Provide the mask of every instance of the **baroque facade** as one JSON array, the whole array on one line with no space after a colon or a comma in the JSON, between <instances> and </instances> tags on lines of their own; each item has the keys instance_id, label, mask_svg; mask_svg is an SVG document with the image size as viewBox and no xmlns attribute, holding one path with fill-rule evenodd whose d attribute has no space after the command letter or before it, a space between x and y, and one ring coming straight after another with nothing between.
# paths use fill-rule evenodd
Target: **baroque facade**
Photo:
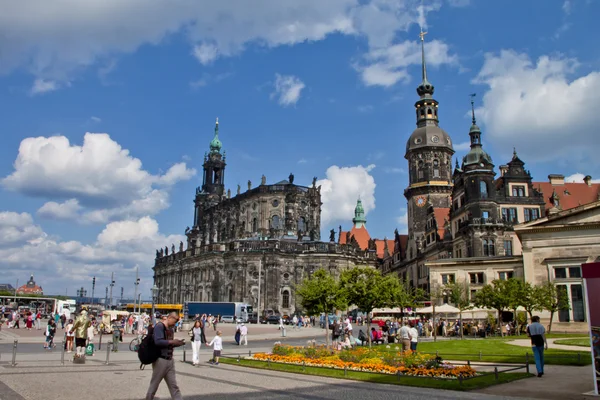
<instances>
[{"instance_id":1,"label":"baroque facade","mask_svg":"<svg viewBox=\"0 0 600 400\"><path fill-rule=\"evenodd\" d=\"M326 269L336 276L344 269L356 266L376 266L377 255L374 251L364 250L355 243L341 243L335 240L335 231L331 232L329 242L320 242L321 216L321 189L314 178L311 186L301 186L294 183L294 175L290 174L288 178L269 185L264 175L256 188L249 180L245 191L238 185L234 197L225 187L226 154L222 150L217 119L214 137L204 158L202 186L196 189L194 201L194 220L191 228L186 228L187 246L181 241L178 250L174 245L156 251L154 270L155 283L159 289L159 303L183 303L187 301L226 301L247 302L257 309L260 283L260 308L268 313L293 314L299 310L294 291L295 286L317 269Z\"/></svg>"},{"instance_id":2,"label":"baroque facade","mask_svg":"<svg viewBox=\"0 0 600 400\"><path fill-rule=\"evenodd\" d=\"M430 291L451 282L463 281L468 283L472 295L484 285L498 279L520 277L534 284L555 279L543 260L532 261L524 258L521 243L526 236L521 227L565 211L600 200L600 184L593 184L589 175L580 183L566 183L563 175L549 175L549 182L535 182L515 150L511 161L500 166L498 177L492 158L484 149L482 143L483 133L477 124L472 100L472 123L469 129L470 149L460 163L457 158L452 171L452 157L454 153L451 136L439 126L439 103L433 98L434 88L427 77L422 34L422 81L417 88L419 98L415 104L417 127L407 141L405 157L408 163L409 183L404 192L407 201L408 235L395 234L393 253L385 254L380 263L381 272L397 274L412 285ZM598 248L573 246L569 254L572 259L579 252L578 260L590 260L600 256ZM571 291L571 286L565 284L574 303L580 300L580 284ZM570 243L586 243L586 238L571 238ZM560 246L547 236L550 246ZM564 231L577 235L570 227ZM553 253L565 253L556 249Z\"/></svg>"}]
</instances>

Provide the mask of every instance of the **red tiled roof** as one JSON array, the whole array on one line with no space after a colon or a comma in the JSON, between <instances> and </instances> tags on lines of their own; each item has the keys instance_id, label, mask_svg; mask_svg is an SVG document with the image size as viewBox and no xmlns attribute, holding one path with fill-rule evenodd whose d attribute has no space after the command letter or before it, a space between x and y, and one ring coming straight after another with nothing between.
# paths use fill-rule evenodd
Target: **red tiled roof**
<instances>
[{"instance_id":1,"label":"red tiled roof","mask_svg":"<svg viewBox=\"0 0 600 400\"><path fill-rule=\"evenodd\" d=\"M377 257L380 258L384 258L385 250L385 240L377 240L375 241L376 245ZM387 239L388 246L388 250L390 255L394 252L394 247L395 241L391 239Z\"/></svg>"},{"instance_id":2,"label":"red tiled roof","mask_svg":"<svg viewBox=\"0 0 600 400\"><path fill-rule=\"evenodd\" d=\"M449 216L450 208L435 208L434 211L434 217L437 224L438 230L438 234L441 240L442 238L443 240L445 230L445 226L446 220L449 220Z\"/></svg>"},{"instance_id":3,"label":"red tiled roof","mask_svg":"<svg viewBox=\"0 0 600 400\"><path fill-rule=\"evenodd\" d=\"M558 196L560 207L563 210L571 209L580 205L591 203L598 200L598 196L600 192L600 183L594 183L589 186L585 183L576 183L552 184L549 182L533 182L533 187L543 193L544 198L546 205L546 211L553 208L552 197L554 190Z\"/></svg>"},{"instance_id":4,"label":"red tiled roof","mask_svg":"<svg viewBox=\"0 0 600 400\"><path fill-rule=\"evenodd\" d=\"M402 234L400 235L399 236L399 241L400 247L398 250L401 254L405 254L407 246L408 240L408 235L406 234ZM395 250L396 249L392 250L395 251Z\"/></svg>"},{"instance_id":5,"label":"red tiled roof","mask_svg":"<svg viewBox=\"0 0 600 400\"><path fill-rule=\"evenodd\" d=\"M36 285L32 287L28 287L27 285L24 285L17 289L17 293L20 294L43 294L43 292L42 288Z\"/></svg>"},{"instance_id":6,"label":"red tiled roof","mask_svg":"<svg viewBox=\"0 0 600 400\"><path fill-rule=\"evenodd\" d=\"M368 243L370 239L370 235L364 226L360 228L353 227L350 232L351 236L355 238L359 246L362 250L368 250ZM342 230L341 235L339 242L341 244L346 244L346 238L347 232Z\"/></svg>"}]
</instances>

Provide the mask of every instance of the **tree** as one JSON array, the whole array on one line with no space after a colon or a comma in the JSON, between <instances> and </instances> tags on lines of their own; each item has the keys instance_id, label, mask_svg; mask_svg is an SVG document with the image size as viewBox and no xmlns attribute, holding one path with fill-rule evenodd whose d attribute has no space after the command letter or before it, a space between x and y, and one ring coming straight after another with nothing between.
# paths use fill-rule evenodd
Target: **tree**
<instances>
[{"instance_id":1,"label":"tree","mask_svg":"<svg viewBox=\"0 0 600 400\"><path fill-rule=\"evenodd\" d=\"M414 309L416 308L419 302L425 300L426 296L426 291L420 288L415 287L411 287L409 283L400 279L396 278L397 284L395 282L392 291L393 289L393 306L399 307L403 314L405 309L409 308Z\"/></svg>"},{"instance_id":2,"label":"tree","mask_svg":"<svg viewBox=\"0 0 600 400\"><path fill-rule=\"evenodd\" d=\"M543 295L541 286L532 286L530 282L525 282L522 288L521 295L520 305L526 311L530 319L533 317L533 311L542 311L543 309L542 303L543 299Z\"/></svg>"},{"instance_id":3,"label":"tree","mask_svg":"<svg viewBox=\"0 0 600 400\"><path fill-rule=\"evenodd\" d=\"M340 308L345 308L345 299L339 285L335 280L333 276L323 269L319 269L303 281L296 289L296 294L300 303L304 310L310 315L318 315L325 314L325 326L326 344L329 348L328 318L328 314L334 310Z\"/></svg>"},{"instance_id":4,"label":"tree","mask_svg":"<svg viewBox=\"0 0 600 400\"><path fill-rule=\"evenodd\" d=\"M550 333L555 313L562 310L569 310L570 308L568 296L566 290L557 287L555 283L548 281L539 287L540 304L542 308L550 312L550 319L548 329L548 333Z\"/></svg>"},{"instance_id":5,"label":"tree","mask_svg":"<svg viewBox=\"0 0 600 400\"><path fill-rule=\"evenodd\" d=\"M449 297L450 302L459 310L460 334L462 340L463 337L462 318L463 311L473 308L469 297L470 293L469 287L467 281L460 283L456 282L445 284L445 290Z\"/></svg>"},{"instance_id":6,"label":"tree","mask_svg":"<svg viewBox=\"0 0 600 400\"><path fill-rule=\"evenodd\" d=\"M499 316L498 321L501 328L502 325L502 313L506 310L508 310L511 305L511 296L510 292L512 285L506 280L495 280L490 284L486 285L476 293L474 302L476 306L480 307L489 308L497 310Z\"/></svg>"},{"instance_id":7,"label":"tree","mask_svg":"<svg viewBox=\"0 0 600 400\"><path fill-rule=\"evenodd\" d=\"M367 328L370 324L370 314L375 308L392 307L398 303L395 298L400 292L400 283L397 277L393 275L384 276L377 270L366 267L358 267L343 271L340 277L340 289L344 292L348 304L353 304L367 314ZM371 336L367 333L369 343L371 347Z\"/></svg>"}]
</instances>

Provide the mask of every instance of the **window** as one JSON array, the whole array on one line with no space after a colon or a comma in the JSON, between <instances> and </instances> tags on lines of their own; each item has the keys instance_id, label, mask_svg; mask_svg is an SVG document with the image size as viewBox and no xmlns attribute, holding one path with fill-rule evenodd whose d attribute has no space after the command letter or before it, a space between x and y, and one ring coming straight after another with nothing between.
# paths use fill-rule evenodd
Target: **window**
<instances>
[{"instance_id":1,"label":"window","mask_svg":"<svg viewBox=\"0 0 600 400\"><path fill-rule=\"evenodd\" d=\"M433 170L433 177L435 178L439 178L440 176L440 174L439 169L435 168Z\"/></svg>"},{"instance_id":2,"label":"window","mask_svg":"<svg viewBox=\"0 0 600 400\"><path fill-rule=\"evenodd\" d=\"M473 284L484 284L484 273L482 272L477 272L475 273L469 273L470 283Z\"/></svg>"},{"instance_id":3,"label":"window","mask_svg":"<svg viewBox=\"0 0 600 400\"><path fill-rule=\"evenodd\" d=\"M572 278L580 278L582 277L581 272L581 268L579 267L569 267L569 277Z\"/></svg>"},{"instance_id":4,"label":"window","mask_svg":"<svg viewBox=\"0 0 600 400\"><path fill-rule=\"evenodd\" d=\"M504 272L499 272L498 275L500 280L507 280L513 278L513 272L511 271L502 271Z\"/></svg>"},{"instance_id":5,"label":"window","mask_svg":"<svg viewBox=\"0 0 600 400\"><path fill-rule=\"evenodd\" d=\"M282 308L289 308L290 306L290 294L288 290L284 290L282 296Z\"/></svg>"},{"instance_id":6,"label":"window","mask_svg":"<svg viewBox=\"0 0 600 400\"><path fill-rule=\"evenodd\" d=\"M472 289L470 291L470 301L474 301L474 300L476 296L477 290L473 289Z\"/></svg>"},{"instance_id":7,"label":"window","mask_svg":"<svg viewBox=\"0 0 600 400\"><path fill-rule=\"evenodd\" d=\"M504 245L505 255L508 256L512 256L513 254L513 245L512 240L506 240L504 241Z\"/></svg>"},{"instance_id":8,"label":"window","mask_svg":"<svg viewBox=\"0 0 600 400\"><path fill-rule=\"evenodd\" d=\"M448 284L453 283L455 282L455 278L454 274L443 274L441 275L442 279L442 282L444 285Z\"/></svg>"},{"instance_id":9,"label":"window","mask_svg":"<svg viewBox=\"0 0 600 400\"><path fill-rule=\"evenodd\" d=\"M555 268L555 279L566 279L567 277L567 269L565 268Z\"/></svg>"},{"instance_id":10,"label":"window","mask_svg":"<svg viewBox=\"0 0 600 400\"><path fill-rule=\"evenodd\" d=\"M582 275L581 274L581 267L579 266L575 266L571 267L555 267L554 270L555 275L555 279L581 279Z\"/></svg>"},{"instance_id":11,"label":"window","mask_svg":"<svg viewBox=\"0 0 600 400\"><path fill-rule=\"evenodd\" d=\"M300 217L298 220L298 230L302 232L305 232L306 230L306 224L305 219L304 217Z\"/></svg>"},{"instance_id":12,"label":"window","mask_svg":"<svg viewBox=\"0 0 600 400\"><path fill-rule=\"evenodd\" d=\"M514 185L516 186L512 186L512 196L517 197L524 197L525 195L525 186L520 186Z\"/></svg>"},{"instance_id":13,"label":"window","mask_svg":"<svg viewBox=\"0 0 600 400\"><path fill-rule=\"evenodd\" d=\"M489 218L489 212L487 211L483 211L482 214L482 218L487 219Z\"/></svg>"},{"instance_id":14,"label":"window","mask_svg":"<svg viewBox=\"0 0 600 400\"><path fill-rule=\"evenodd\" d=\"M517 210L516 208L503 208L502 211L503 220L506 222L513 223L518 223Z\"/></svg>"},{"instance_id":15,"label":"window","mask_svg":"<svg viewBox=\"0 0 600 400\"><path fill-rule=\"evenodd\" d=\"M539 209L537 208L525 208L524 211L524 218L525 222L537 219L539 218Z\"/></svg>"},{"instance_id":16,"label":"window","mask_svg":"<svg viewBox=\"0 0 600 400\"><path fill-rule=\"evenodd\" d=\"M271 225L273 229L280 229L280 219L278 215L274 215L272 218L272 220Z\"/></svg>"},{"instance_id":17,"label":"window","mask_svg":"<svg viewBox=\"0 0 600 400\"><path fill-rule=\"evenodd\" d=\"M487 198L488 196L488 194L487 185L485 181L480 181L480 192L481 198Z\"/></svg>"},{"instance_id":18,"label":"window","mask_svg":"<svg viewBox=\"0 0 600 400\"><path fill-rule=\"evenodd\" d=\"M253 232L257 232L258 230L258 222L257 218L253 218L252 223L252 230Z\"/></svg>"},{"instance_id":19,"label":"window","mask_svg":"<svg viewBox=\"0 0 600 400\"><path fill-rule=\"evenodd\" d=\"M483 242L483 255L486 256L495 256L495 245L493 240L491 239L484 239Z\"/></svg>"}]
</instances>

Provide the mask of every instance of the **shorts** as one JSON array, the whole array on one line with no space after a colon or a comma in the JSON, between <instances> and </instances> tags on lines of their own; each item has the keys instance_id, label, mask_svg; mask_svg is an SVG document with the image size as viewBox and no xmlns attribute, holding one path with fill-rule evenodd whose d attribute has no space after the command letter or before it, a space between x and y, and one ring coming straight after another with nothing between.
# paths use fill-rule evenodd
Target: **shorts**
<instances>
[{"instance_id":1,"label":"shorts","mask_svg":"<svg viewBox=\"0 0 600 400\"><path fill-rule=\"evenodd\" d=\"M67 342L73 342L74 338L74 336L67 336L66 339Z\"/></svg>"},{"instance_id":2,"label":"shorts","mask_svg":"<svg viewBox=\"0 0 600 400\"><path fill-rule=\"evenodd\" d=\"M86 347L86 339L84 338L77 338L75 339L76 347Z\"/></svg>"},{"instance_id":3,"label":"shorts","mask_svg":"<svg viewBox=\"0 0 600 400\"><path fill-rule=\"evenodd\" d=\"M213 357L220 357L221 355L221 350L214 350L213 353Z\"/></svg>"}]
</instances>

